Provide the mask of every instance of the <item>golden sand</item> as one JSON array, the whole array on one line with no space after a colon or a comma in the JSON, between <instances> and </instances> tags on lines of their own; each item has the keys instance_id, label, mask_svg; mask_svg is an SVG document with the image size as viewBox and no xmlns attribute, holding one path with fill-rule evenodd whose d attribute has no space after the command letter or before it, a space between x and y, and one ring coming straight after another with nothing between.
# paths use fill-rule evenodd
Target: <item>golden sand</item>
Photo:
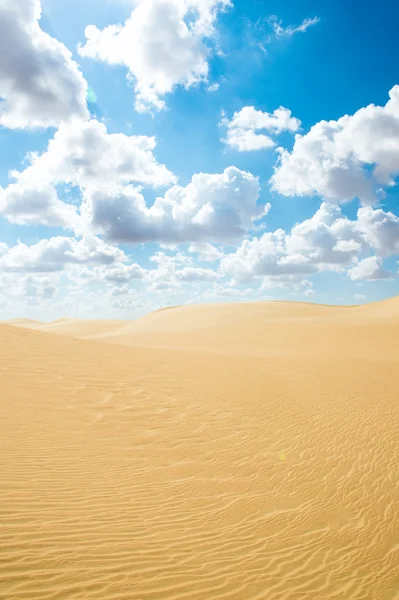
<instances>
[{"instance_id":1,"label":"golden sand","mask_svg":"<svg viewBox=\"0 0 399 600\"><path fill-rule=\"evenodd\" d=\"M357 307L335 307L289 303L267 303L191 306L156 312L135 322L61 320L49 325L23 320L0 326L0 445L0 598L6 600L324 600L399 600L399 299Z\"/></svg>"}]
</instances>

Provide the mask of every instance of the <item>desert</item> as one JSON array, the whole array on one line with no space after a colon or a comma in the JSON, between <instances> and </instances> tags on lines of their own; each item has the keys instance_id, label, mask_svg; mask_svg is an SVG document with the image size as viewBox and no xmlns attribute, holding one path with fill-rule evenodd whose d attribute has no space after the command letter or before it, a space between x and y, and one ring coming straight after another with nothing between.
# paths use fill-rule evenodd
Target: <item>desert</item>
<instances>
[{"instance_id":1,"label":"desert","mask_svg":"<svg viewBox=\"0 0 399 600\"><path fill-rule=\"evenodd\" d=\"M50 324L18 319L0 324L1 361L0 548L0 597L8 600L115 599L153 600L202 599L289 600L340 599L399 600L399 485L397 460L399 455L399 297L385 301L357 306L329 306L290 302L230 303L173 307L133 321L82 321L65 318Z\"/></svg>"}]
</instances>

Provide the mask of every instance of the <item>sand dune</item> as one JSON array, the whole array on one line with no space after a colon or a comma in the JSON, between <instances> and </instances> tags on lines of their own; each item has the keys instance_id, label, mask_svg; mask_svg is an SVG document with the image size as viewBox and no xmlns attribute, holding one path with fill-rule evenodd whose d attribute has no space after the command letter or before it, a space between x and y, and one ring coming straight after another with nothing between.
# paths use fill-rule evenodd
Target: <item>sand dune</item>
<instances>
[{"instance_id":1,"label":"sand dune","mask_svg":"<svg viewBox=\"0 0 399 600\"><path fill-rule=\"evenodd\" d=\"M27 319L18 319L9 321L8 323L31 329L34 329L57 334L80 338L91 337L105 333L109 335L113 334L120 328L127 325L128 321L108 320L83 320L62 318L53 322L45 323L39 321L35 321Z\"/></svg>"},{"instance_id":2,"label":"sand dune","mask_svg":"<svg viewBox=\"0 0 399 600\"><path fill-rule=\"evenodd\" d=\"M64 320L52 324L26 323L0 324L0 420L1 426L0 481L0 597L9 600L59 600L63 599L140 600L399 600L399 482L397 461L399 454L399 298L358 307L334 307L289 303L262 303L178 307L158 312L132 323Z\"/></svg>"}]
</instances>

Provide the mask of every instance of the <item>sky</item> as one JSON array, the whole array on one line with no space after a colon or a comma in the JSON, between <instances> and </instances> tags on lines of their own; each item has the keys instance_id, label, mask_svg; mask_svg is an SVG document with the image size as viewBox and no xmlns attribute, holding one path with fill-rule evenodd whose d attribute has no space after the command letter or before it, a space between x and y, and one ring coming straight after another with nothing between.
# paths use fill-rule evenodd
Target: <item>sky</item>
<instances>
[{"instance_id":1,"label":"sky","mask_svg":"<svg viewBox=\"0 0 399 600\"><path fill-rule=\"evenodd\" d=\"M0 319L23 317L49 321L62 317L131 319L162 307L193 303L271 300L287 300L349 305L375 301L399 294L399 179L399 77L397 68L399 7L393 0L369 1L278 0L0 0Z\"/></svg>"}]
</instances>

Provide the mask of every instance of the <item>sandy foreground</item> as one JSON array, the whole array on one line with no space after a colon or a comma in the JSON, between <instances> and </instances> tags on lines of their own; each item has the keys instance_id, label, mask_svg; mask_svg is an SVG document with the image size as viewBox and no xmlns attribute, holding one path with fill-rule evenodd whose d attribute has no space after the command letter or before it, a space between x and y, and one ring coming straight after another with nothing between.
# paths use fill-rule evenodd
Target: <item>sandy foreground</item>
<instances>
[{"instance_id":1,"label":"sandy foreground","mask_svg":"<svg viewBox=\"0 0 399 600\"><path fill-rule=\"evenodd\" d=\"M126 600L399 600L399 299L357 307L335 307L289 303L267 303L190 306L156 312L135 322L61 320L49 325L23 320L0 324L0 598L6 600L73 600L77 599Z\"/></svg>"}]
</instances>

